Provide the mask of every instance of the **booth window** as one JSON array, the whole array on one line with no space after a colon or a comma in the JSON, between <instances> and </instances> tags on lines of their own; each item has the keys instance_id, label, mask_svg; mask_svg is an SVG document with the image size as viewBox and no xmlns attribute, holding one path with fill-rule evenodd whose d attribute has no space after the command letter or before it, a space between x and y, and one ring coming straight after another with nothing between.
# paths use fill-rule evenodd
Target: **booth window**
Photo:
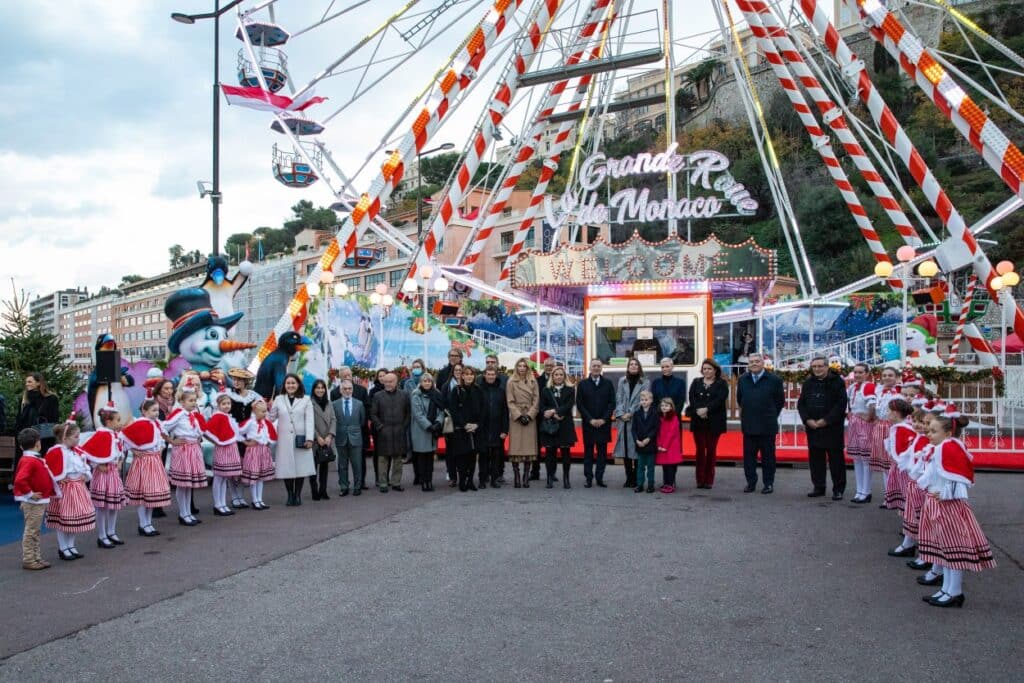
<instances>
[{"instance_id":1,"label":"booth window","mask_svg":"<svg viewBox=\"0 0 1024 683\"><path fill-rule=\"evenodd\" d=\"M647 316L599 315L593 320L596 356L612 367L623 365L631 358L637 358L645 369L654 367L664 358L670 358L677 366L693 366L697 360L696 337L696 316L671 314L651 317Z\"/></svg>"}]
</instances>

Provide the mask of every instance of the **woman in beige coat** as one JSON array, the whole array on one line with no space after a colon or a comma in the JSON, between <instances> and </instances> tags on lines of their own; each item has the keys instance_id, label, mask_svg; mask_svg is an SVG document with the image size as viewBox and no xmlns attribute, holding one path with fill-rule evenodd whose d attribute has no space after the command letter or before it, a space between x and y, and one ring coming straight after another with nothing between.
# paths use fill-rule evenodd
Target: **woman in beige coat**
<instances>
[{"instance_id":1,"label":"woman in beige coat","mask_svg":"<svg viewBox=\"0 0 1024 683\"><path fill-rule=\"evenodd\" d=\"M516 488L529 486L529 466L524 467L524 476L520 477L520 463L528 463L536 460L538 452L536 419L539 407L539 386L524 357L516 362L514 373L507 383L506 394L509 412L509 441L508 458L513 463L514 477L514 484Z\"/></svg>"}]
</instances>

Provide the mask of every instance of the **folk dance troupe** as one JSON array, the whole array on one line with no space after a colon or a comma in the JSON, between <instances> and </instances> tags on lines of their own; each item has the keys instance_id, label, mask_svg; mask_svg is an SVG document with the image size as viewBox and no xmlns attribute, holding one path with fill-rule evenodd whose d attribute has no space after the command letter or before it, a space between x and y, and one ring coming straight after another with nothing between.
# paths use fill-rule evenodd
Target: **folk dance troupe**
<instances>
[{"instance_id":1,"label":"folk dance troupe","mask_svg":"<svg viewBox=\"0 0 1024 683\"><path fill-rule=\"evenodd\" d=\"M718 436L724 431L728 387L715 360L706 358L688 391L667 362L650 381L634 358L617 384L604 377L600 360L590 362L587 375L573 385L552 358L536 376L522 358L509 378L502 374L493 355L480 375L454 349L436 382L417 359L410 379L399 389L396 374L381 369L369 391L355 382L350 369L343 367L332 390L319 379L309 400L298 375L287 374L274 396L265 398L251 389L253 375L242 368L229 371L232 388L221 387L208 402L193 375L182 379L172 397L164 382L138 407L140 416L125 426L113 402L100 411L96 431L82 434L74 415L54 427L55 445L43 452L40 432L28 427L16 435L23 454L15 470L14 493L24 517L22 567L35 571L50 567L39 546L42 523L56 532L57 558L70 562L83 558L78 537L95 530L97 548L110 551L125 543L118 532L118 513L126 506L136 507L138 537L160 536L154 520L174 498L180 526L200 525L195 493L209 486L202 441L212 443L212 507L214 516L229 517L241 509L265 511L264 485L275 478L284 480L290 506L301 505L304 478L311 478L314 500L326 500L326 466L342 452L337 475L341 497L367 490L365 460L377 449L374 465L379 492L402 491L402 459L415 460L415 485L432 492L438 440L445 439L449 485L465 492L502 486L506 459L512 462L516 489L540 477L530 466L545 454L548 489L559 480L570 489L570 448L576 441L573 412L583 419L586 487L602 486L612 421L617 427L614 454L626 463L626 485L637 493L655 492L655 466L662 466L662 494L674 493L683 456L681 416L686 415L699 448L696 489L712 489ZM968 502L975 480L972 454L959 436L968 422L955 407L927 390L918 374L885 367L875 376L866 364L855 365L848 387L822 358L815 358L797 406L808 435L813 497L825 496L826 458L833 481L833 500L842 500L847 482L842 448L853 462L856 491L850 502L864 504L872 502L874 473L881 472L881 507L899 513L902 541L887 552L920 573L916 583L935 589L922 599L936 608L964 606L963 573L995 568L991 547ZM778 415L776 400L759 407L747 396L740 409ZM774 472L774 449L761 455L765 473ZM772 493L770 478L761 493ZM131 462L122 481L122 465Z\"/></svg>"}]
</instances>

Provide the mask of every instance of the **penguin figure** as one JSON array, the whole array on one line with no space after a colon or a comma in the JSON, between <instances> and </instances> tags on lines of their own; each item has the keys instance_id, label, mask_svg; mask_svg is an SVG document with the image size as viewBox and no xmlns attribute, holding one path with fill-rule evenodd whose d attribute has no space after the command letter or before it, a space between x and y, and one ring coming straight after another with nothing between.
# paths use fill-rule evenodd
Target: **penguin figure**
<instances>
[{"instance_id":1,"label":"penguin figure","mask_svg":"<svg viewBox=\"0 0 1024 683\"><path fill-rule=\"evenodd\" d=\"M133 413L131 402L125 389L134 386L134 380L129 373L129 367L123 364L120 368L120 381L112 383L99 382L95 367L90 374L87 385L87 400L94 425L100 425L99 416L99 410L107 410L108 402L112 402L121 415L124 424L128 424L131 420ZM98 335L94 348L97 360L102 354L113 354L117 349L117 343L113 336L108 333Z\"/></svg>"},{"instance_id":2,"label":"penguin figure","mask_svg":"<svg viewBox=\"0 0 1024 683\"><path fill-rule=\"evenodd\" d=\"M263 360L257 372L254 390L268 401L272 400L285 378L289 362L296 353L307 350L312 343L310 339L294 331L290 331L281 335L278 339L276 349Z\"/></svg>"},{"instance_id":3,"label":"penguin figure","mask_svg":"<svg viewBox=\"0 0 1024 683\"><path fill-rule=\"evenodd\" d=\"M229 278L227 260L222 256L212 256L208 258L206 279L200 286L207 291L215 315L220 318L228 318L234 314L233 298L245 283L253 271L253 264L248 261L241 262L235 275Z\"/></svg>"}]
</instances>

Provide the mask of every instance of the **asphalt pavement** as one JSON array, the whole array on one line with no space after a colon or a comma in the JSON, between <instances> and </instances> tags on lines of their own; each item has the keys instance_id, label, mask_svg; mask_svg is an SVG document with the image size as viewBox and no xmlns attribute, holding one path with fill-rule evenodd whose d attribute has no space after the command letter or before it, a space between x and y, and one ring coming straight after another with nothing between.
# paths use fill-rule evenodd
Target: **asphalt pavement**
<instances>
[{"instance_id":1,"label":"asphalt pavement","mask_svg":"<svg viewBox=\"0 0 1024 683\"><path fill-rule=\"evenodd\" d=\"M119 529L128 544L113 551L98 550L92 537L82 536L83 561L56 562L52 535L44 540L53 568L42 573L21 571L17 543L0 548L0 583L8 624L0 640L0 681L328 680L349 681L728 681L1023 680L1021 617L1024 612L1024 476L980 473L972 504L994 547L999 568L965 578L965 608L936 609L921 602L915 573L884 552L897 543L898 515L870 506L804 497L809 485L806 469L779 469L773 495L744 494L741 469L722 467L713 491L694 490L692 467L680 470L682 490L672 495L638 493L622 488L622 469L609 468L609 489L585 489L576 464L571 491L542 487L451 493L438 467L439 490L352 496L285 509L279 485L268 487L270 511L207 519L199 528L178 527L175 519L157 520L165 535L150 540L134 535L134 510L122 513Z\"/></svg>"}]
</instances>

